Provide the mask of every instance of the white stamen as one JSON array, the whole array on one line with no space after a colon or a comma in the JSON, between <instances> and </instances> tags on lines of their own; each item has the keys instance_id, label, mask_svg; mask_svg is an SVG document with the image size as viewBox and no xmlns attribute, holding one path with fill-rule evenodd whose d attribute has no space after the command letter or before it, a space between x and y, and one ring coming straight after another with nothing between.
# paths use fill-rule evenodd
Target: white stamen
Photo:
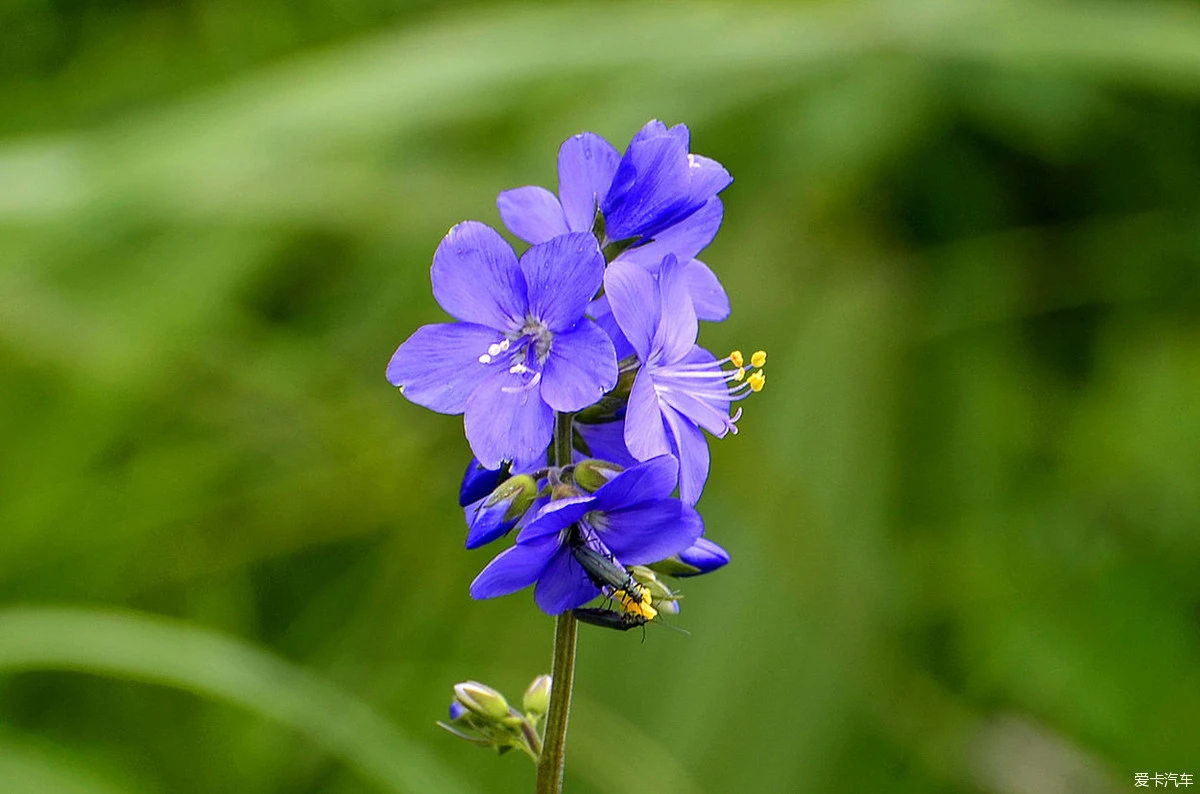
<instances>
[{"instance_id":1,"label":"white stamen","mask_svg":"<svg viewBox=\"0 0 1200 794\"><path fill-rule=\"evenodd\" d=\"M523 364L519 363L515 363L510 367L509 372L511 374L523 374L529 372L529 369Z\"/></svg>"},{"instance_id":2,"label":"white stamen","mask_svg":"<svg viewBox=\"0 0 1200 794\"><path fill-rule=\"evenodd\" d=\"M505 338L500 342L499 347L499 352L504 352L508 351L510 347L510 343L509 339Z\"/></svg>"},{"instance_id":3,"label":"white stamen","mask_svg":"<svg viewBox=\"0 0 1200 794\"><path fill-rule=\"evenodd\" d=\"M482 364L487 364L491 362L491 356L485 353L478 357L478 362Z\"/></svg>"},{"instance_id":4,"label":"white stamen","mask_svg":"<svg viewBox=\"0 0 1200 794\"><path fill-rule=\"evenodd\" d=\"M500 355L501 352L503 352L503 348L499 344L493 343L488 348L488 354L493 357Z\"/></svg>"}]
</instances>

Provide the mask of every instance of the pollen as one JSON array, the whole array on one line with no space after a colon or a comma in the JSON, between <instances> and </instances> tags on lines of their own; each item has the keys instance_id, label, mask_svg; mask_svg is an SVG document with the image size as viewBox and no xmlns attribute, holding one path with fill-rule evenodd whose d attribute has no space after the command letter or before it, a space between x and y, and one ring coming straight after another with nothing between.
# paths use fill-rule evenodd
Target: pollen
<instances>
[{"instance_id":1,"label":"pollen","mask_svg":"<svg viewBox=\"0 0 1200 794\"><path fill-rule=\"evenodd\" d=\"M765 384L765 374L761 369L751 374L748 379L748 383L752 392L757 392L761 391Z\"/></svg>"},{"instance_id":2,"label":"pollen","mask_svg":"<svg viewBox=\"0 0 1200 794\"><path fill-rule=\"evenodd\" d=\"M761 350L754 352L751 358L751 365L754 367L760 368L764 366L766 362L767 355L765 351Z\"/></svg>"},{"instance_id":3,"label":"pollen","mask_svg":"<svg viewBox=\"0 0 1200 794\"><path fill-rule=\"evenodd\" d=\"M616 591L613 595L624 614L633 614L648 620L653 620L659 612L651 604L651 596L649 590L641 585L637 585L640 591L641 600L637 601L628 593L622 590Z\"/></svg>"},{"instance_id":4,"label":"pollen","mask_svg":"<svg viewBox=\"0 0 1200 794\"><path fill-rule=\"evenodd\" d=\"M745 375L745 370L739 366L738 370L734 373L733 377L734 381L740 382L744 379Z\"/></svg>"},{"instance_id":5,"label":"pollen","mask_svg":"<svg viewBox=\"0 0 1200 794\"><path fill-rule=\"evenodd\" d=\"M744 363L743 353L739 350L733 350L729 355L730 362L736 367L741 368ZM760 366L759 364L754 366Z\"/></svg>"}]
</instances>

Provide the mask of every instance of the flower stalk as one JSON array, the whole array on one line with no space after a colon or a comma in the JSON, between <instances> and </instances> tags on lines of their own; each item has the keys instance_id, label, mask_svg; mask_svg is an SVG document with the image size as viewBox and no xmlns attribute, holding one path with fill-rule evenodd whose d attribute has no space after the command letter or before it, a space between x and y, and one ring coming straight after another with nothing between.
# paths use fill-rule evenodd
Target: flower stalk
<instances>
[{"instance_id":1,"label":"flower stalk","mask_svg":"<svg viewBox=\"0 0 1200 794\"><path fill-rule=\"evenodd\" d=\"M551 677L553 682L546 721L545 736L537 768L536 783L537 794L557 794L561 791L565 767L565 749L575 666L578 622L570 610L557 615ZM572 451L573 414L557 413L553 445L553 465L564 466L571 463Z\"/></svg>"}]
</instances>

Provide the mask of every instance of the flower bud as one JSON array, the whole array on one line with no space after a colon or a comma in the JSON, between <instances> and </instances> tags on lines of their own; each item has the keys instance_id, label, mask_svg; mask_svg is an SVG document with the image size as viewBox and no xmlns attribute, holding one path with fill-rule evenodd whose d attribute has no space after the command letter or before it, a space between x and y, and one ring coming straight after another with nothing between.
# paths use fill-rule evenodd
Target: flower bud
<instances>
[{"instance_id":1,"label":"flower bud","mask_svg":"<svg viewBox=\"0 0 1200 794\"><path fill-rule=\"evenodd\" d=\"M502 483L471 512L469 507L467 518L469 529L465 548L473 549L492 541L510 531L533 503L537 495L537 482L528 473L511 477Z\"/></svg>"},{"instance_id":2,"label":"flower bud","mask_svg":"<svg viewBox=\"0 0 1200 794\"><path fill-rule=\"evenodd\" d=\"M449 711L449 717L452 722L460 719L469 714L468 710L459 702L456 699L450 702Z\"/></svg>"},{"instance_id":3,"label":"flower bud","mask_svg":"<svg viewBox=\"0 0 1200 794\"><path fill-rule=\"evenodd\" d=\"M552 685L552 678L548 675L541 675L534 679L525 692L523 699L523 705L525 712L539 717L547 712L548 708Z\"/></svg>"},{"instance_id":4,"label":"flower bud","mask_svg":"<svg viewBox=\"0 0 1200 794\"><path fill-rule=\"evenodd\" d=\"M485 497L510 476L510 468L507 463L495 470L484 468L476 458L472 457L464 474L460 487L459 503L463 508Z\"/></svg>"},{"instance_id":5,"label":"flower bud","mask_svg":"<svg viewBox=\"0 0 1200 794\"><path fill-rule=\"evenodd\" d=\"M575 483L588 492L593 493L625 469L608 461L588 458L575 466L573 475Z\"/></svg>"},{"instance_id":6,"label":"flower bud","mask_svg":"<svg viewBox=\"0 0 1200 794\"><path fill-rule=\"evenodd\" d=\"M489 721L501 721L509 716L509 706L503 695L490 687L474 681L468 681L456 685L454 689L456 701L475 714Z\"/></svg>"},{"instance_id":7,"label":"flower bud","mask_svg":"<svg viewBox=\"0 0 1200 794\"><path fill-rule=\"evenodd\" d=\"M697 539L693 545L678 555L679 560L685 564L696 569L696 573L691 575L705 574L717 570L730 562L730 554L720 546L702 537Z\"/></svg>"},{"instance_id":8,"label":"flower bud","mask_svg":"<svg viewBox=\"0 0 1200 794\"><path fill-rule=\"evenodd\" d=\"M696 576L714 571L726 565L730 560L728 552L718 545L701 537L692 546L680 553L650 566L655 572L677 577Z\"/></svg>"}]
</instances>

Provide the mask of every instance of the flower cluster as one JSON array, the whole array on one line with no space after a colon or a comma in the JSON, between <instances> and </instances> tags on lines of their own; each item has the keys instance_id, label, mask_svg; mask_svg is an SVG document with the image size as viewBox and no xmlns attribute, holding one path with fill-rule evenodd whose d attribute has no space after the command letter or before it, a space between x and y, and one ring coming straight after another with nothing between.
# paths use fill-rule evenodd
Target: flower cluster
<instances>
[{"instance_id":1,"label":"flower cluster","mask_svg":"<svg viewBox=\"0 0 1200 794\"><path fill-rule=\"evenodd\" d=\"M728 297L713 271L696 257L714 239L724 216L719 194L733 180L718 162L689 152L689 130L652 120L635 135L623 154L594 133L584 133L565 140L558 154L558 195L534 185L501 192L496 203L506 228L531 246L519 256L494 229L472 220L451 228L434 255L431 273L434 297L456 321L420 327L392 356L386 376L410 401L443 414L463 414L465 433L473 455L459 495L468 526L467 548L476 548L519 529L515 544L498 555L471 584L471 595L482 600L536 585L535 602L549 615L575 609L586 622L626 629L678 608L675 595L653 573L683 576L709 572L729 562L728 553L703 536L704 524L695 508L709 473L708 437L736 433L740 410L732 404L763 388L765 353L714 355L697 344L699 321L723 321L730 312ZM611 617L583 606L602 594L617 606Z\"/></svg>"}]
</instances>

